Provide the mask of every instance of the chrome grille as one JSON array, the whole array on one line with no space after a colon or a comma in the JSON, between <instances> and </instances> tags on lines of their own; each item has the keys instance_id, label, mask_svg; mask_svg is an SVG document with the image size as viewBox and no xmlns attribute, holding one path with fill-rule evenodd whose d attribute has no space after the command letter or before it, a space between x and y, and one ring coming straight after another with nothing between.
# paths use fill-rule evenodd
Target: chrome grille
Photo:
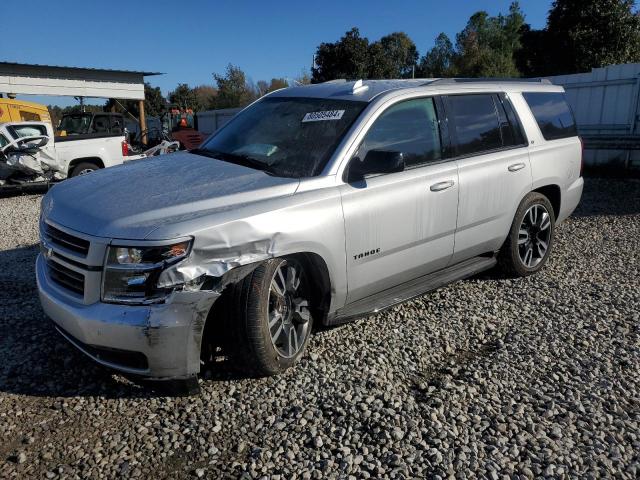
<instances>
[{"instance_id":1,"label":"chrome grille","mask_svg":"<svg viewBox=\"0 0 640 480\"><path fill-rule=\"evenodd\" d=\"M85 284L85 276L82 274L66 267L55 261L48 259L46 263L47 263L50 278L57 284L81 296L84 296Z\"/></svg>"},{"instance_id":2,"label":"chrome grille","mask_svg":"<svg viewBox=\"0 0 640 480\"><path fill-rule=\"evenodd\" d=\"M56 228L48 224L47 223L44 234L47 240L54 245L81 255L86 257L88 253L90 245L90 242L84 239L71 235Z\"/></svg>"}]
</instances>

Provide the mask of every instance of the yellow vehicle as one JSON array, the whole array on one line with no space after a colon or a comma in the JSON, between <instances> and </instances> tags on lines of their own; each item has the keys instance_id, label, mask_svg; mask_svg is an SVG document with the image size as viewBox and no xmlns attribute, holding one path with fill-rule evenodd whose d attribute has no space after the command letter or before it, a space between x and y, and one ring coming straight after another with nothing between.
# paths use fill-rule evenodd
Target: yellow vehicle
<instances>
[{"instance_id":1,"label":"yellow vehicle","mask_svg":"<svg viewBox=\"0 0 640 480\"><path fill-rule=\"evenodd\" d=\"M51 118L47 106L19 99L0 98L0 123L8 122L31 121L39 121L51 123Z\"/></svg>"}]
</instances>

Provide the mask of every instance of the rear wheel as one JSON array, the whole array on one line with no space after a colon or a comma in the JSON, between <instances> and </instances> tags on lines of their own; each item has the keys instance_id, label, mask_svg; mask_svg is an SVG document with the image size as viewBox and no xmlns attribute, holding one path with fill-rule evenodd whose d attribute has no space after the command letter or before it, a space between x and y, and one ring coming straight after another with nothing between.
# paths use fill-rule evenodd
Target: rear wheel
<instances>
[{"instance_id":1,"label":"rear wheel","mask_svg":"<svg viewBox=\"0 0 640 480\"><path fill-rule=\"evenodd\" d=\"M550 255L554 238L555 220L554 212L551 204L547 197L537 192L530 192L521 202L514 218L508 237L499 254L499 261L504 271L512 276L526 276L538 272L546 263Z\"/></svg>"},{"instance_id":2,"label":"rear wheel","mask_svg":"<svg viewBox=\"0 0 640 480\"><path fill-rule=\"evenodd\" d=\"M92 172L98 170L100 167L94 163L90 162L81 162L75 165L71 173L70 177L74 177L87 174Z\"/></svg>"},{"instance_id":3,"label":"rear wheel","mask_svg":"<svg viewBox=\"0 0 640 480\"><path fill-rule=\"evenodd\" d=\"M279 258L266 261L245 278L235 288L235 302L236 314L234 320L236 332L236 354L244 369L261 375L272 375L282 372L297 362L303 354L310 337L313 320L310 313L308 279L302 264L293 258Z\"/></svg>"}]
</instances>

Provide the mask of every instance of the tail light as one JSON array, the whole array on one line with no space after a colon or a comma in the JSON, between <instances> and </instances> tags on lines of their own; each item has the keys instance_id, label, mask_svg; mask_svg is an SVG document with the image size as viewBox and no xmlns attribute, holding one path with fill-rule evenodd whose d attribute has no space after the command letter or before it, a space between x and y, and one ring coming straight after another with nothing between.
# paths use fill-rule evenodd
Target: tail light
<instances>
[{"instance_id":1,"label":"tail light","mask_svg":"<svg viewBox=\"0 0 640 480\"><path fill-rule=\"evenodd\" d=\"M581 146L581 150L580 167L580 177L584 176L583 175L585 159L584 158L584 141L581 136L579 138Z\"/></svg>"},{"instance_id":2,"label":"tail light","mask_svg":"<svg viewBox=\"0 0 640 480\"><path fill-rule=\"evenodd\" d=\"M121 143L122 152L122 156L128 156L129 147L128 144L126 140L123 140Z\"/></svg>"}]
</instances>

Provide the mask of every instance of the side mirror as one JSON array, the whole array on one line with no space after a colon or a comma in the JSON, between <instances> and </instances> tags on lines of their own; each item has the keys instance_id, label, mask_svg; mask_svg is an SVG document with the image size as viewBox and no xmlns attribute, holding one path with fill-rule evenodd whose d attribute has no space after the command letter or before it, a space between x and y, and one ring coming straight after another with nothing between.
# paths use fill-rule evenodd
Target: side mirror
<instances>
[{"instance_id":1,"label":"side mirror","mask_svg":"<svg viewBox=\"0 0 640 480\"><path fill-rule=\"evenodd\" d=\"M404 160L402 152L392 151L370 150L362 161L358 157L354 157L351 161L348 168L348 181L351 182L361 180L368 174L380 174L400 172L404 170L405 166Z\"/></svg>"}]
</instances>

